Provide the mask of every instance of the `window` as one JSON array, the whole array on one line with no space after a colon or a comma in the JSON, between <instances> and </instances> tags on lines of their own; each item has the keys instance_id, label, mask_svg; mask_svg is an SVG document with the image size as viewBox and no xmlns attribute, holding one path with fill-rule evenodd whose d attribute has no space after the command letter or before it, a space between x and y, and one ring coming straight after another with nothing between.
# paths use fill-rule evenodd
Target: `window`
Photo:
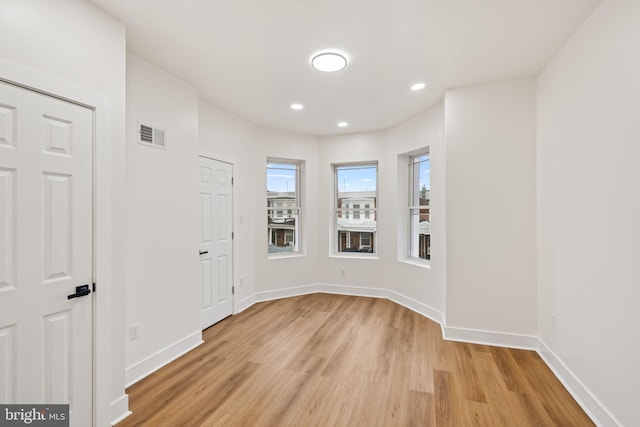
<instances>
[{"instance_id":1,"label":"window","mask_svg":"<svg viewBox=\"0 0 640 427\"><path fill-rule=\"evenodd\" d=\"M349 252L376 253L377 213L377 164L354 164L334 165L335 187L335 210L334 251L341 253Z\"/></svg>"},{"instance_id":2,"label":"window","mask_svg":"<svg viewBox=\"0 0 640 427\"><path fill-rule=\"evenodd\" d=\"M430 260L431 244L430 199L430 157L428 153L425 153L410 157L409 168L409 179L410 183L409 200L409 257Z\"/></svg>"},{"instance_id":3,"label":"window","mask_svg":"<svg viewBox=\"0 0 640 427\"><path fill-rule=\"evenodd\" d=\"M267 199L268 251L269 255L285 253L297 253L301 251L300 240L300 220L301 212L299 191L301 162L296 161L274 160L267 159Z\"/></svg>"}]
</instances>

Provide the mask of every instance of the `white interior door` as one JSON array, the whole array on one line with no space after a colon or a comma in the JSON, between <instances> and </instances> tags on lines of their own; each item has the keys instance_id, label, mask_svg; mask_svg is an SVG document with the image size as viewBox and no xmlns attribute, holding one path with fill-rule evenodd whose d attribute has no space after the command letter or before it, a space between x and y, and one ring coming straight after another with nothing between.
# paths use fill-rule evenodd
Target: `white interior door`
<instances>
[{"instance_id":1,"label":"white interior door","mask_svg":"<svg viewBox=\"0 0 640 427\"><path fill-rule=\"evenodd\" d=\"M232 165L224 162L201 157L200 162L201 237L199 252L201 269L201 322L202 330L232 314L233 307L232 242Z\"/></svg>"},{"instance_id":2,"label":"white interior door","mask_svg":"<svg viewBox=\"0 0 640 427\"><path fill-rule=\"evenodd\" d=\"M76 287L87 284L90 292L93 274L92 235L92 168L93 112L89 109L5 83L0 82L0 402L22 404L70 404L70 426L88 426L92 424L92 295L68 299L68 295L76 293Z\"/></svg>"}]
</instances>

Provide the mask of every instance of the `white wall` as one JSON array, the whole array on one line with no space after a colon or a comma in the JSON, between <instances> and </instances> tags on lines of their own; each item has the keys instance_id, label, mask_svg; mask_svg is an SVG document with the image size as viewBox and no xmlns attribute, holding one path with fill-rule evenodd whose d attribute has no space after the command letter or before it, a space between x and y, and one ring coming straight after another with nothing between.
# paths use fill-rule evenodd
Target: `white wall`
<instances>
[{"instance_id":1,"label":"white wall","mask_svg":"<svg viewBox=\"0 0 640 427\"><path fill-rule=\"evenodd\" d=\"M233 190L234 266L235 301L237 308L242 309L241 302L251 298L255 291L256 283L255 266L256 226L258 219L266 218L262 213L266 193L256 187L257 175L264 169L256 169L254 160L256 143L256 126L201 99L199 105L199 154L233 164L234 183Z\"/></svg>"},{"instance_id":2,"label":"white wall","mask_svg":"<svg viewBox=\"0 0 640 427\"><path fill-rule=\"evenodd\" d=\"M640 311L637 307L640 296L640 199L639 195L640 171L638 164L640 155L640 1L605 0L542 72L538 81L538 208L539 334L551 358L555 358L577 378L595 401L599 401L610 412L594 410L602 425L615 425L640 426L639 394L640 371L638 367ZM552 315L557 326L552 327Z\"/></svg>"},{"instance_id":3,"label":"white wall","mask_svg":"<svg viewBox=\"0 0 640 427\"><path fill-rule=\"evenodd\" d=\"M126 342L127 382L131 382L166 360L164 354L184 351L201 341L200 320L199 227L198 162L198 95L196 90L183 82L129 53L127 60L127 249L126 328L123 332L128 336L128 326L139 324L139 339ZM137 143L139 123L155 126L165 130L167 150L153 148Z\"/></svg>"},{"instance_id":4,"label":"white wall","mask_svg":"<svg viewBox=\"0 0 640 427\"><path fill-rule=\"evenodd\" d=\"M351 287L367 287L393 291L439 311L443 309L444 275L444 226L442 132L443 126L442 105L436 106L389 131L389 142L385 131L336 137L316 137L256 126L201 99L199 106L200 154L234 163L234 227L237 235L234 243L236 298L236 308L241 310L254 301L296 293L295 287L308 292L317 283ZM380 197L390 198L390 202L382 207L380 225L385 230L380 234L382 254L375 260L350 259L329 257L329 224L331 213L328 207L331 194L332 173L331 164L337 162L359 161L363 159L379 161L380 167ZM398 215L404 215L404 209L398 211L398 185L406 186L406 177L398 177L397 165L398 155L426 146L431 147L435 172L434 211L440 221L433 228L442 232L434 239L438 247L431 268L399 262L396 243ZM303 198L303 256L268 257L266 247L266 157L301 160L305 162L304 180L301 190ZM347 277L340 276L343 268Z\"/></svg>"},{"instance_id":5,"label":"white wall","mask_svg":"<svg viewBox=\"0 0 640 427\"><path fill-rule=\"evenodd\" d=\"M389 129L387 133L386 152L386 163L391 179L383 188L392 194L392 203L384 207L381 225L389 229L390 233L382 243L396 250L395 259L389 259L385 269L388 275L387 288L444 313L446 237L445 196L443 128L444 127L443 104L439 104L410 119ZM407 164L398 164L398 156L429 146L431 170L430 211L431 216L432 244L430 267L413 265L405 261L407 227L406 222L407 215L406 196L408 189Z\"/></svg>"},{"instance_id":6,"label":"white wall","mask_svg":"<svg viewBox=\"0 0 640 427\"><path fill-rule=\"evenodd\" d=\"M98 322L96 365L96 423L103 426L127 412L127 399L124 393L124 346L122 333L124 313L124 258L125 221L124 210L125 166L124 126L125 118L125 30L123 25L85 1L0 0L0 62L0 75L7 77L8 64L25 67L24 72L18 72L15 79L23 83L35 75L47 75L44 79L36 78L38 88L76 99L75 94L91 93L90 98L105 102L98 109L96 173L98 177L97 248L97 269L98 289L96 311ZM48 87L40 87L41 82Z\"/></svg>"},{"instance_id":7,"label":"white wall","mask_svg":"<svg viewBox=\"0 0 640 427\"><path fill-rule=\"evenodd\" d=\"M378 163L378 206L384 206L388 203L393 203L394 197L385 184L392 180L386 159L386 131L374 132L320 137L319 154L319 180L316 193L319 203L317 228L319 232L317 263L318 279L320 283L381 289L386 289L388 284L386 266L390 261L395 259L395 245L388 246L385 242L389 241L392 230L385 226L384 212L378 212L378 224L377 237L378 241L377 256L363 256L356 258L344 256L331 256L330 238L333 228L334 214L331 209L334 195L334 182L332 164L354 162L373 161ZM342 270L346 272L342 277Z\"/></svg>"},{"instance_id":8,"label":"white wall","mask_svg":"<svg viewBox=\"0 0 640 427\"><path fill-rule=\"evenodd\" d=\"M241 310L255 301L314 290L317 283L351 287L365 287L396 292L440 312L443 307L444 277L444 225L442 133L443 125L441 104L390 130L389 142L385 131L335 137L314 137L253 125L203 100L199 100L200 154L234 163L234 227L237 235L234 243L236 298L236 309ZM380 167L381 197L390 198L390 202L381 208L381 255L375 260L349 259L329 256L330 204L332 176L331 164L337 162L359 161L363 159L379 161ZM396 242L398 215L404 215L404 209L398 211L398 185L406 186L406 177L398 177L398 155L431 145L437 190L434 210L440 221L433 227L442 231L435 241L438 247L431 269L399 261ZM303 255L268 258L266 247L266 157L303 160L305 167L301 191L303 199ZM340 276L343 268L347 277Z\"/></svg>"},{"instance_id":9,"label":"white wall","mask_svg":"<svg viewBox=\"0 0 640 427\"><path fill-rule=\"evenodd\" d=\"M446 260L447 294L446 321L448 327L489 331L510 334L536 335L536 220L535 149L536 127L535 115L536 101L535 82L532 78L447 90L445 97L445 117L447 248Z\"/></svg>"},{"instance_id":10,"label":"white wall","mask_svg":"<svg viewBox=\"0 0 640 427\"><path fill-rule=\"evenodd\" d=\"M316 137L258 126L253 156L250 161L255 173L256 202L255 233L255 246L256 292L261 293L286 288L313 284L317 282L317 257L321 248L318 243L318 213L319 207L317 194L318 184L318 141ZM305 170L301 189L303 207L302 216L303 250L304 256L267 257L266 178L266 157L271 157L305 161Z\"/></svg>"}]
</instances>

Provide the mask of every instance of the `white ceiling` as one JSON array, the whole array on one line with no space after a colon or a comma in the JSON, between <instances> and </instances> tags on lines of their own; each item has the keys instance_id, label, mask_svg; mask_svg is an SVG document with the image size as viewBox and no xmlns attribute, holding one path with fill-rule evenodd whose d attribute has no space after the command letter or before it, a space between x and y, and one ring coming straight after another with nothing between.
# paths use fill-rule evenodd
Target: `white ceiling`
<instances>
[{"instance_id":1,"label":"white ceiling","mask_svg":"<svg viewBox=\"0 0 640 427\"><path fill-rule=\"evenodd\" d=\"M299 132L322 135L383 129L403 121L441 100L446 88L506 79L535 76L601 0L179 0L90 0L127 24L127 49L198 88L201 97L254 123ZM348 68L336 73L322 73L310 68L309 59L315 51L336 47L350 56ZM410 85L419 81L427 82L427 88L420 92L410 92ZM304 105L303 111L293 111L289 107L294 101ZM347 121L351 125L344 129L336 127L337 121Z\"/></svg>"}]
</instances>

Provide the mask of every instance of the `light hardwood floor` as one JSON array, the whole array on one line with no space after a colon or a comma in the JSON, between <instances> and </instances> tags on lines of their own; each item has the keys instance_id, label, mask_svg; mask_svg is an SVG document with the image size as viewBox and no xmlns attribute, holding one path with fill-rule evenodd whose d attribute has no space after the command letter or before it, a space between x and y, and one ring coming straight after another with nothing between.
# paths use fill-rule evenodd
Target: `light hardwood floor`
<instances>
[{"instance_id":1,"label":"light hardwood floor","mask_svg":"<svg viewBox=\"0 0 640 427\"><path fill-rule=\"evenodd\" d=\"M438 324L388 300L327 294L314 294L256 304L238 315L228 318L204 331L204 344L129 388L131 415L117 427L138 426L427 426L590 426L594 425L535 352L443 341Z\"/></svg>"}]
</instances>

